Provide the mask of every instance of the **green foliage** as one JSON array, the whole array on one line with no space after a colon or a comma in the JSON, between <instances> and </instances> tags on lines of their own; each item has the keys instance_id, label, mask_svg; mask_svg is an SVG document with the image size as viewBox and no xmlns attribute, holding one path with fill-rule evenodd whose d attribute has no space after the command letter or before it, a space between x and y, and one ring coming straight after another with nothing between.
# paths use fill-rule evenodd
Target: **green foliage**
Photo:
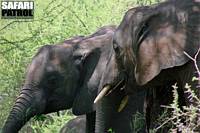
<instances>
[{"instance_id":1,"label":"green foliage","mask_svg":"<svg viewBox=\"0 0 200 133\"><path fill-rule=\"evenodd\" d=\"M109 133L114 133L113 129L112 128L108 129L107 133L108 132Z\"/></svg>"},{"instance_id":2,"label":"green foliage","mask_svg":"<svg viewBox=\"0 0 200 133\"><path fill-rule=\"evenodd\" d=\"M134 128L133 127L133 132L136 133L138 133L142 131L140 130L145 128L145 120L144 115L138 112L135 114L134 113L133 120L132 124Z\"/></svg>"},{"instance_id":3,"label":"green foliage","mask_svg":"<svg viewBox=\"0 0 200 133\"><path fill-rule=\"evenodd\" d=\"M37 115L32 118L36 121L43 121L47 118L46 115Z\"/></svg>"},{"instance_id":4,"label":"green foliage","mask_svg":"<svg viewBox=\"0 0 200 133\"><path fill-rule=\"evenodd\" d=\"M61 127L71 119L74 118L69 111L63 111L60 116L59 116L54 113L46 115L42 115L33 117L33 120L29 122L22 128L21 132L28 133L55 133L53 132L58 133L60 131Z\"/></svg>"},{"instance_id":5,"label":"green foliage","mask_svg":"<svg viewBox=\"0 0 200 133\"><path fill-rule=\"evenodd\" d=\"M71 119L75 117L71 115L67 112L61 115L62 116L58 116L51 114L53 115L47 115L51 118L49 118L45 120L39 121L35 121L32 127L35 130L33 131L37 131L37 133L48 133L59 132L60 128L67 122ZM50 119L52 120L50 121L49 119Z\"/></svg>"},{"instance_id":6,"label":"green foliage","mask_svg":"<svg viewBox=\"0 0 200 133\"><path fill-rule=\"evenodd\" d=\"M194 91L194 89L192 89L190 85L186 84L185 87L185 94L186 94L189 101L190 101L190 105L186 106L184 106L181 109L178 103L178 97L177 86L175 85L173 86L174 90L173 93L174 99L172 104L168 106L165 107L169 109L170 109L172 113L170 116L166 116L163 118L162 119L163 122L162 123L157 129L161 128L167 125L170 125L170 132L173 132L180 131L184 133L196 133L200 128L199 114L200 106L196 106L199 105L200 105L200 99L199 99ZM195 89L197 89L196 87Z\"/></svg>"},{"instance_id":7,"label":"green foliage","mask_svg":"<svg viewBox=\"0 0 200 133\"><path fill-rule=\"evenodd\" d=\"M0 118L0 128L2 127L14 102L16 98L19 93L20 89L23 85L26 68L37 51L39 47L48 44L55 44L61 42L66 39L72 36L81 35L87 35L93 32L98 28L105 25L114 24L119 24L124 14L128 9L137 5L143 5L144 0L139 2L136 0L70 0L46 0L45 2L41 0L35 1L35 11L33 20L6 20L0 19L0 86L0 111L1 109ZM48 118L43 120L42 122L34 119L27 124L32 127L39 132L52 132L59 127L57 123L61 123L65 120L67 120L72 117L67 114L67 116L58 117L55 115L51 115L53 122ZM157 0L149 0L151 4ZM46 125L46 121L50 121L51 124ZM52 131L47 130L52 128Z\"/></svg>"},{"instance_id":8,"label":"green foliage","mask_svg":"<svg viewBox=\"0 0 200 133\"><path fill-rule=\"evenodd\" d=\"M137 133L141 132L141 129L145 129L145 120L144 115L138 112L135 112L137 113L132 116L132 121L131 125L133 130L132 129L133 133ZM110 133L115 133L111 127L110 130L109 128L107 132Z\"/></svg>"}]
</instances>

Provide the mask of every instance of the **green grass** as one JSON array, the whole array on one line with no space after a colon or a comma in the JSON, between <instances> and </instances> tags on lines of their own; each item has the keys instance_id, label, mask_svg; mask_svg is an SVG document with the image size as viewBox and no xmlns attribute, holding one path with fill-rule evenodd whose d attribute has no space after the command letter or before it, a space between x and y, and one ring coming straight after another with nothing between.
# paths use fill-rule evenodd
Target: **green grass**
<instances>
[{"instance_id":1,"label":"green grass","mask_svg":"<svg viewBox=\"0 0 200 133\"><path fill-rule=\"evenodd\" d=\"M46 117L42 117L44 118L39 120L34 118L33 119L34 121L32 123L28 124L27 125L24 129L24 132L27 132L26 127L30 127L30 126L32 127L32 131L34 132L41 133L58 133L63 125L71 119L75 117L70 113L71 112L65 111L62 115L58 116L54 114L49 114L44 116Z\"/></svg>"}]
</instances>

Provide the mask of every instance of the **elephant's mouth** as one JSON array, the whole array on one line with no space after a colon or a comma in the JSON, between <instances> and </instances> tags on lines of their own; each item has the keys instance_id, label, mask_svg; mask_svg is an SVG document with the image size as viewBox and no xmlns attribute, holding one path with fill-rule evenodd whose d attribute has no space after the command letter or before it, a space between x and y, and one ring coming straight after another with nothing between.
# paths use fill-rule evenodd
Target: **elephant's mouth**
<instances>
[{"instance_id":1,"label":"elephant's mouth","mask_svg":"<svg viewBox=\"0 0 200 133\"><path fill-rule=\"evenodd\" d=\"M120 89L120 91L124 90L126 85L126 81L124 78L120 80L119 81L112 84L103 85L105 86L103 88L96 98L94 102L95 103L96 103L100 100L105 96L107 96L111 94L113 92L119 89Z\"/></svg>"},{"instance_id":2,"label":"elephant's mouth","mask_svg":"<svg viewBox=\"0 0 200 133\"><path fill-rule=\"evenodd\" d=\"M126 94L126 90L125 89L128 82L128 73L127 75L126 71L121 71L118 76L118 77L115 81L115 82L104 85L103 89L100 92L97 96L94 101L94 103L96 103L102 99L104 97L109 95L115 91L123 91L125 93L125 97L123 98L121 103L118 109L118 112L122 112L120 111L124 108L128 101L128 94Z\"/></svg>"},{"instance_id":3,"label":"elephant's mouth","mask_svg":"<svg viewBox=\"0 0 200 133\"><path fill-rule=\"evenodd\" d=\"M63 100L59 99L60 100L54 99L50 99L49 101L48 99L47 105L45 109L44 114L46 114L56 112L67 109L69 109L72 105L73 104L69 105L67 104L67 100Z\"/></svg>"},{"instance_id":4,"label":"elephant's mouth","mask_svg":"<svg viewBox=\"0 0 200 133\"><path fill-rule=\"evenodd\" d=\"M126 87L126 82L128 82L124 79L121 80L117 82L113 85L109 84L105 85L101 91L96 98L94 102L95 103L96 103L101 100L104 96L108 96L109 95L115 91L117 90L124 91ZM122 100L118 108L118 112L120 112L124 109L128 102L129 96L127 95L125 95Z\"/></svg>"}]
</instances>

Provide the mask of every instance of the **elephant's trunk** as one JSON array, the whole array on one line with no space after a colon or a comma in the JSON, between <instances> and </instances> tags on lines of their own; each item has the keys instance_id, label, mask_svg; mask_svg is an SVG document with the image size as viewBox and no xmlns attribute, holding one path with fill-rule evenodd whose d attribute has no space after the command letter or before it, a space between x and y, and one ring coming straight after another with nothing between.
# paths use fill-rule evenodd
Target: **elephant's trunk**
<instances>
[{"instance_id":1,"label":"elephant's trunk","mask_svg":"<svg viewBox=\"0 0 200 133\"><path fill-rule=\"evenodd\" d=\"M2 131L4 132L2 133L17 133L28 120L33 116L40 113L41 112L41 108L38 108L38 104L37 101L41 100L42 96L41 98L42 95L36 97L35 92L35 88L33 89L25 88L27 89L22 89L22 90L20 93L20 94L16 100L16 101L6 121ZM37 95L38 94L37 92L39 91L36 91Z\"/></svg>"},{"instance_id":2,"label":"elephant's trunk","mask_svg":"<svg viewBox=\"0 0 200 133\"><path fill-rule=\"evenodd\" d=\"M102 109L101 110L102 106L99 104L103 101L99 101L97 104L99 105L97 105L96 116L95 133L97 133L104 132L105 128L105 120L102 119L106 119L102 117L104 116Z\"/></svg>"},{"instance_id":3,"label":"elephant's trunk","mask_svg":"<svg viewBox=\"0 0 200 133\"><path fill-rule=\"evenodd\" d=\"M111 118L113 114L113 111L114 113L112 106L108 102L107 97L105 97L105 98L101 100L97 103L96 112L96 116L95 129L95 133L103 133L107 132L107 131L111 126L111 120L112 122Z\"/></svg>"},{"instance_id":4,"label":"elephant's trunk","mask_svg":"<svg viewBox=\"0 0 200 133\"><path fill-rule=\"evenodd\" d=\"M129 102L125 109L124 109L120 112L118 112L118 108L125 94L119 90L116 90L116 91L110 94L109 96L105 97L97 103L96 110L96 118L95 129L95 133L107 133L111 131L117 133L131 133L133 132L132 121L132 115L136 112L138 108L136 107L135 106L135 102L132 106ZM142 107L144 105L142 104L138 104ZM142 99L142 97L138 99ZM135 94L138 95L138 94L139 93ZM132 100L131 98L130 101ZM137 99L136 100L137 102ZM134 109L136 110L133 110Z\"/></svg>"}]
</instances>

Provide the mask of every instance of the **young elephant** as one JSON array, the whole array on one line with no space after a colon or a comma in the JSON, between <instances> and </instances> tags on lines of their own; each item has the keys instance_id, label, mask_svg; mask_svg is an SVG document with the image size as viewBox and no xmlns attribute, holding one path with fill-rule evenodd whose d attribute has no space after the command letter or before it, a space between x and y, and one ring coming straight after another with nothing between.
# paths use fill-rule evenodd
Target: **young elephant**
<instances>
[{"instance_id":1,"label":"young elephant","mask_svg":"<svg viewBox=\"0 0 200 133\"><path fill-rule=\"evenodd\" d=\"M93 102L97 94L97 88L98 88L100 79L105 68L109 52L109 49L111 46L112 37L116 26L106 26L99 29L98 31L91 35L86 37L81 36L77 37L67 40L63 43L56 45L47 45L42 47L33 58L28 68L24 85L7 119L3 128L3 133L14 133L18 132L25 123L32 117L36 115L49 113L71 108L75 115L79 115L86 114L86 132L89 133L94 132L95 114L95 107L93 106Z\"/></svg>"},{"instance_id":2,"label":"young elephant","mask_svg":"<svg viewBox=\"0 0 200 133\"><path fill-rule=\"evenodd\" d=\"M85 133L86 125L86 119L85 115L81 115L83 116L78 116L75 118L71 120L70 120L61 128L60 133Z\"/></svg>"},{"instance_id":3,"label":"young elephant","mask_svg":"<svg viewBox=\"0 0 200 133\"><path fill-rule=\"evenodd\" d=\"M115 33L113 39L113 45L116 62L117 62L115 66L119 69L116 77L119 77L118 82L122 80L126 81L124 85L129 84L137 84L143 86L142 88L147 88L151 93L153 87L159 93L156 89L165 88L165 84L177 82L180 92L184 97L183 104L193 104L193 101L188 98L188 95L183 93L185 84L188 83L194 88L200 84L199 81L195 82L191 82L192 76L197 76L195 65L191 60L184 52L193 57L199 52L200 44L200 4L199 0L170 0L156 5L131 9L127 12ZM136 91L136 87L132 86L133 87L124 87L127 93ZM196 57L197 62L196 67L200 67L200 55ZM200 93L199 89L195 89L196 94L200 97ZM110 83L110 87L105 88L111 88L114 83ZM155 107L149 106L150 109ZM165 95L168 91L164 91ZM104 85L109 84L109 82L104 84Z\"/></svg>"}]
</instances>

